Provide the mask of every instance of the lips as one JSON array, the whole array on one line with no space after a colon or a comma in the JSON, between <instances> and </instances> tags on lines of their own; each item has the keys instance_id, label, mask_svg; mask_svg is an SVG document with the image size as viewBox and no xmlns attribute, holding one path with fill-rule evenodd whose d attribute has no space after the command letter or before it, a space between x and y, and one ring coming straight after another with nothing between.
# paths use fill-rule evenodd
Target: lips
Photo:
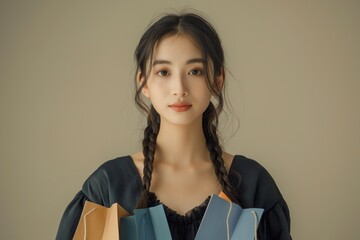
<instances>
[{"instance_id":1,"label":"lips","mask_svg":"<svg viewBox=\"0 0 360 240\"><path fill-rule=\"evenodd\" d=\"M175 103L168 106L173 110L177 112L184 112L191 108L192 106L191 104L183 103Z\"/></svg>"}]
</instances>

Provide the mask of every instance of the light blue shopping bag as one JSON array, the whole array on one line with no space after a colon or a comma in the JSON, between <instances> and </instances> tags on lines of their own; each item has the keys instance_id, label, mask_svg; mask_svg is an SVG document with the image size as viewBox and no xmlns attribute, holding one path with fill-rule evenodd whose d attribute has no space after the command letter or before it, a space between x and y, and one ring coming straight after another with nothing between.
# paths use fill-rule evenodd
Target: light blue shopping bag
<instances>
[{"instance_id":1,"label":"light blue shopping bag","mask_svg":"<svg viewBox=\"0 0 360 240\"><path fill-rule=\"evenodd\" d=\"M199 228L195 238L195 240L217 240L221 239L228 240L255 240L257 228L264 210L259 208L253 208L243 209L238 205L223 199L217 195L212 195Z\"/></svg>"},{"instance_id":2,"label":"light blue shopping bag","mask_svg":"<svg viewBox=\"0 0 360 240\"><path fill-rule=\"evenodd\" d=\"M153 207L142 209L134 209L134 215L126 217L121 218L120 223L120 239L123 240L171 240L171 235L168 224L165 214L163 206L164 205L160 205Z\"/></svg>"}]
</instances>

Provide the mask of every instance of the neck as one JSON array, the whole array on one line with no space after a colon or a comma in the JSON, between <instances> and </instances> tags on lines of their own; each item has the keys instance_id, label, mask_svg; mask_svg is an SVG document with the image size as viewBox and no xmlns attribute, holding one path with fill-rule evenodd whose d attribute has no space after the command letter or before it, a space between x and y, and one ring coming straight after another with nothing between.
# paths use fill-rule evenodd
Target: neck
<instances>
[{"instance_id":1,"label":"neck","mask_svg":"<svg viewBox=\"0 0 360 240\"><path fill-rule=\"evenodd\" d=\"M159 133L157 139L155 158L160 161L180 166L184 166L193 164L200 160L209 159L209 153L206 146L206 142L202 127L202 119L200 118L195 122L188 125L176 125L169 123L165 121L161 121Z\"/></svg>"}]
</instances>

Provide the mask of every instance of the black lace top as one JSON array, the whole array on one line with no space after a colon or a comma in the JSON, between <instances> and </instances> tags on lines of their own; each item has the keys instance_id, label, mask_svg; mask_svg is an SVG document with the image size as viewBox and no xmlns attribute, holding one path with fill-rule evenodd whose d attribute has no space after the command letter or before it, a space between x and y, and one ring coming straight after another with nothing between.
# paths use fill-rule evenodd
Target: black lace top
<instances>
[{"instance_id":1,"label":"black lace top","mask_svg":"<svg viewBox=\"0 0 360 240\"><path fill-rule=\"evenodd\" d=\"M210 195L203 203L195 207L189 211L184 215L180 215L175 211L163 204L164 209L168 222L170 231L172 236L172 240L192 240L194 239L201 222L202 218L204 215L207 206L210 199ZM149 207L156 206L163 203L158 200L156 194L150 191L149 202Z\"/></svg>"},{"instance_id":2,"label":"black lace top","mask_svg":"<svg viewBox=\"0 0 360 240\"><path fill-rule=\"evenodd\" d=\"M131 156L124 156L106 162L99 167L85 182L82 188L68 205L64 213L59 226L56 238L58 240L68 240L72 239L78 224L84 204L86 200L102 205L109 208L113 203L117 203L130 213L132 213L140 197L142 188L142 180L134 163ZM267 171L257 162L240 155L236 155L233 160L229 172L229 179L241 198L236 200L245 208L263 208L264 212L258 227L258 240L287 240L291 239L290 232L290 216L288 207L273 179ZM178 214L174 211L165 206L164 207L173 240L189 240L194 238L210 198L209 196L201 205L195 207L184 216ZM149 206L154 206L160 203L154 194L150 194Z\"/></svg>"}]
</instances>

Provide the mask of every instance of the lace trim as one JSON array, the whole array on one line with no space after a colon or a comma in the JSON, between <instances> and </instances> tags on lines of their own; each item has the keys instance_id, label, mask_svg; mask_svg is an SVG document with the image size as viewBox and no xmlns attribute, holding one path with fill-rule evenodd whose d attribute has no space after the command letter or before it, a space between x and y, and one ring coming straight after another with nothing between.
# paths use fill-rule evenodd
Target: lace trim
<instances>
[{"instance_id":1,"label":"lace trim","mask_svg":"<svg viewBox=\"0 0 360 240\"><path fill-rule=\"evenodd\" d=\"M173 210L161 202L157 197L155 193L151 192L149 192L149 207L155 206L161 204L163 205L165 213L169 223L180 224L185 225L200 223L203 217L208 204L210 199L209 195L205 201L204 199L204 202L190 210L184 215L182 215Z\"/></svg>"}]
</instances>

